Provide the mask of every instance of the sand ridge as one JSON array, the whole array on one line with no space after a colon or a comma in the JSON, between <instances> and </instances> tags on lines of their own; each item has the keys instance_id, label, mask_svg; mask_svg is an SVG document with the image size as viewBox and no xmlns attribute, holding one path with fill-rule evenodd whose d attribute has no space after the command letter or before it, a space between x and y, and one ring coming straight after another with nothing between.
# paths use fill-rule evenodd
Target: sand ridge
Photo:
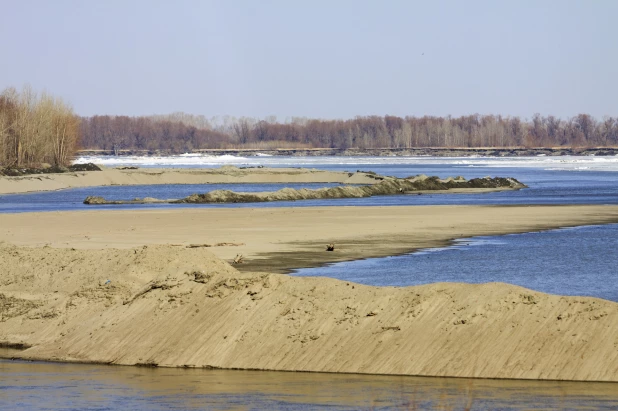
<instances>
[{"instance_id":1,"label":"sand ridge","mask_svg":"<svg viewBox=\"0 0 618 411\"><path fill-rule=\"evenodd\" d=\"M6 268L0 275L0 342L33 346L19 354L22 358L166 366L257 369L501 378L618 381L618 304L593 298L553 296L498 282L478 285L442 283L413 287L370 287L326 278L300 278L274 274L239 272L204 249L163 245L122 249L91 250L18 247L0 244L0 264Z\"/></svg>"},{"instance_id":2,"label":"sand ridge","mask_svg":"<svg viewBox=\"0 0 618 411\"><path fill-rule=\"evenodd\" d=\"M0 214L0 345L31 347L17 354L26 359L160 366L501 378L618 381L618 303L593 298L553 296L506 284L462 284L440 283L414 287L371 287L325 278L301 278L278 274L294 268L342 260L387 255L444 244L461 237L522 232L570 226L618 222L618 206L480 206L339 207L106 211ZM246 256L246 262L232 267L229 262L238 252ZM335 252L325 252L324 245L335 242ZM221 245L206 248L194 244Z\"/></svg>"}]
</instances>

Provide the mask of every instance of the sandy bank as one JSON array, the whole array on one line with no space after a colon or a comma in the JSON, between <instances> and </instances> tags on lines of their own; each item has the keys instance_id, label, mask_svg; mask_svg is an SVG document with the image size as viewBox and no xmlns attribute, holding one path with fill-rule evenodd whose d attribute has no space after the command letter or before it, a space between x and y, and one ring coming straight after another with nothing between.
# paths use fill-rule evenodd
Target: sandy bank
<instances>
[{"instance_id":1,"label":"sandy bank","mask_svg":"<svg viewBox=\"0 0 618 411\"><path fill-rule=\"evenodd\" d=\"M170 168L152 169L105 169L101 171L81 172L70 172L58 174L41 174L16 177L0 176L0 194L21 193L39 191L50 191L71 188L118 185L186 184L248 183L326 183L371 184L376 180L361 173L350 174L345 172L335 172L311 169L281 168L247 168L243 169L232 166L224 166L219 168L205 169L174 169Z\"/></svg>"},{"instance_id":2,"label":"sandy bank","mask_svg":"<svg viewBox=\"0 0 618 411\"><path fill-rule=\"evenodd\" d=\"M395 207L321 207L299 208L224 209L110 210L71 212L0 214L0 240L19 245L86 248L125 248L151 244L245 243L241 246L211 248L218 257L231 261L238 253L244 254L246 263L238 266L242 270L284 272L292 268L320 265L329 262L405 253L415 249L443 245L453 238L532 231L569 226L618 222L618 206L417 206ZM336 243L335 252L324 252L327 243Z\"/></svg>"},{"instance_id":3,"label":"sandy bank","mask_svg":"<svg viewBox=\"0 0 618 411\"><path fill-rule=\"evenodd\" d=\"M497 282L481 285L441 284L403 288L362 286L325 278L298 278L274 274L240 273L205 249L168 246L152 246L129 249L80 250L45 248L22 248L0 244L0 342L33 346L19 354L22 358L148 365L448 376L469 377L618 381L618 304L593 298L552 296Z\"/></svg>"}]
</instances>

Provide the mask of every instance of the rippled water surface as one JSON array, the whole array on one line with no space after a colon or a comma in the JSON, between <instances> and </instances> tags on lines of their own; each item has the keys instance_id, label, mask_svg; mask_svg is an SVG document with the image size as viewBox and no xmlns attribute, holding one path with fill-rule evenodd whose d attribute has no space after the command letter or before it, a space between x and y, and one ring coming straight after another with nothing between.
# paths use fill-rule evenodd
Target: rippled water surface
<instances>
[{"instance_id":1,"label":"rippled water surface","mask_svg":"<svg viewBox=\"0 0 618 411\"><path fill-rule=\"evenodd\" d=\"M416 377L347 375L337 374L175 369L23 362L0 360L0 410L169 410L190 410L205 409L228 410L307 410L318 409L343 410L424 410L431 409L454 410L527 410L531 409L612 410L618 408L618 391L615 384L593 383L486 380Z\"/></svg>"}]
</instances>

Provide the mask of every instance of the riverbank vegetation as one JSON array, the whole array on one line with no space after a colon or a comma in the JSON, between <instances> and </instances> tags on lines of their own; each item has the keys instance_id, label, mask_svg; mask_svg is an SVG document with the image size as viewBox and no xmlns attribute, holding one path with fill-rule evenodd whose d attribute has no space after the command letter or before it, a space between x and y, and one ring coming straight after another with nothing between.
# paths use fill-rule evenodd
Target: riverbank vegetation
<instances>
[{"instance_id":1,"label":"riverbank vegetation","mask_svg":"<svg viewBox=\"0 0 618 411\"><path fill-rule=\"evenodd\" d=\"M79 143L83 149L104 150L117 154L122 150L167 151L175 154L203 149L258 149L262 150L327 148L336 149L416 148L545 147L618 147L618 117L595 118L585 113L566 119L535 114L531 119L478 114L458 117L433 117L361 116L346 120L309 119L296 117L281 121L272 116L261 119L228 116L208 118L204 116L181 113L138 117L120 116L77 117L70 105L59 98L45 92L37 93L27 86L20 91L9 87L0 94L0 167L38 167L47 163L53 166L64 166L69 164Z\"/></svg>"},{"instance_id":2,"label":"riverbank vegetation","mask_svg":"<svg viewBox=\"0 0 618 411\"><path fill-rule=\"evenodd\" d=\"M74 113L72 107L60 98L46 92L36 93L31 87L27 86L20 91L13 88L6 88L0 95L0 165L9 168L32 166L38 167L46 163L53 166L64 166L69 164L77 147L80 129L79 125L80 119Z\"/></svg>"},{"instance_id":3,"label":"riverbank vegetation","mask_svg":"<svg viewBox=\"0 0 618 411\"><path fill-rule=\"evenodd\" d=\"M597 119L585 113L565 120L552 116L535 115L530 119L479 114L457 117L432 117L361 116L346 120L328 120L297 118L279 121L273 116L262 119L225 117L208 118L182 113L143 117L111 116L95 116L82 119L83 148L116 151L124 149L157 151L164 150L179 153L199 149L224 149L251 148L264 149L287 148L361 148L471 147L605 147L618 145L618 118L608 117Z\"/></svg>"}]
</instances>

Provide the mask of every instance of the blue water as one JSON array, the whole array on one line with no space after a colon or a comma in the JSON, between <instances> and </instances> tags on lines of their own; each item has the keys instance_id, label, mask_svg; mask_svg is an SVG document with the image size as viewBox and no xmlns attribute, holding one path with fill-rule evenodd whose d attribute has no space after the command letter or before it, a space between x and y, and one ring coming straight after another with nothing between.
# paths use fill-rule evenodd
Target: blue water
<instances>
[{"instance_id":1,"label":"blue water","mask_svg":"<svg viewBox=\"0 0 618 411\"><path fill-rule=\"evenodd\" d=\"M456 164L427 165L409 164L321 164L320 169L353 172L357 170L374 171L380 174L401 177L422 174L444 177L462 175L468 179L487 176L515 177L530 187L522 190L476 194L443 194L399 195L352 199L339 199L272 202L268 203L181 205L160 204L101 206L95 208L116 209L222 207L226 208L247 207L275 207L350 206L442 205L457 204L478 204L495 205L518 204L618 204L618 173L611 171L581 171L507 167L472 167ZM227 189L237 191L271 191L286 187L301 188L316 188L334 185L330 184L215 184L211 185L158 185L94 187L35 193L0 196L0 212L61 211L93 209L93 206L84 205L83 201L87 196L96 195L115 200L128 200L138 197L152 197L162 199L182 198L194 193L203 193L217 189Z\"/></svg>"},{"instance_id":2,"label":"blue water","mask_svg":"<svg viewBox=\"0 0 618 411\"><path fill-rule=\"evenodd\" d=\"M288 187L298 189L304 188L313 189L336 186L339 184L307 183L278 184L203 184L167 185L110 186L79 188L45 192L39 192L22 194L0 195L0 213L32 212L49 211L63 211L103 209L185 208L197 207L190 204L154 204L89 206L82 203L87 196L101 196L109 200L130 200L135 198L151 197L161 199L180 199L195 193L203 193L216 190L230 190L248 192L276 191ZM235 206L233 204L223 206Z\"/></svg>"},{"instance_id":3,"label":"blue water","mask_svg":"<svg viewBox=\"0 0 618 411\"><path fill-rule=\"evenodd\" d=\"M470 406L472 410L553 410L560 409L583 410L614 410L618 408L618 392L613 384L540 381L503 381L442 378L353 375L188 369L157 369L111 366L44 363L0 360L0 410L196 410L302 410L325 409L340 411L345 410L463 410Z\"/></svg>"},{"instance_id":4,"label":"blue water","mask_svg":"<svg viewBox=\"0 0 618 411\"><path fill-rule=\"evenodd\" d=\"M391 286L406 286L442 282L459 282L472 283L503 282L518 285L538 291L560 295L591 296L618 302L618 224L576 227L539 232L498 236L485 236L458 240L450 247L427 249L404 255L336 263L322 267L299 269L292 274L299 276L325 276L368 285Z\"/></svg>"},{"instance_id":5,"label":"blue water","mask_svg":"<svg viewBox=\"0 0 618 411\"><path fill-rule=\"evenodd\" d=\"M434 409L463 410L471 403L473 410L518 410L531 409L618 410L618 390L614 384L529 381L504 381L434 378L206 370L187 370L0 361L0 410L27 409L101 410L120 409L149 410L178 409L275 409L294 410L327 409L337 410ZM448 247L422 250L411 254L343 263L296 271L299 276L326 276L365 284L401 286L447 281L476 283L500 281L554 294L593 296L618 302L618 224L499 236L489 236L458 240ZM451 159L407 162L403 159L372 159L356 164L331 158L298 160L316 168L352 172L359 169L400 177L422 174L444 177L461 175L467 178L490 176L516 177L531 188L514 192L456 195L405 195L368 198L250 204L211 205L154 205L89 207L81 203L87 195L100 195L110 199L131 199L135 197L179 198L216 189L230 189L238 191L273 191L286 186L314 188L327 186L323 184L174 185L84 188L52 192L0 196L0 212L189 207L262 207L344 205L517 204L618 204L618 173L610 160L598 159L605 170L586 169L595 159L589 160L581 170L572 164L564 169L560 165L561 159L529 159L520 164L518 160L502 159L456 161ZM255 159L255 164L274 166L294 166L294 159Z\"/></svg>"}]
</instances>

